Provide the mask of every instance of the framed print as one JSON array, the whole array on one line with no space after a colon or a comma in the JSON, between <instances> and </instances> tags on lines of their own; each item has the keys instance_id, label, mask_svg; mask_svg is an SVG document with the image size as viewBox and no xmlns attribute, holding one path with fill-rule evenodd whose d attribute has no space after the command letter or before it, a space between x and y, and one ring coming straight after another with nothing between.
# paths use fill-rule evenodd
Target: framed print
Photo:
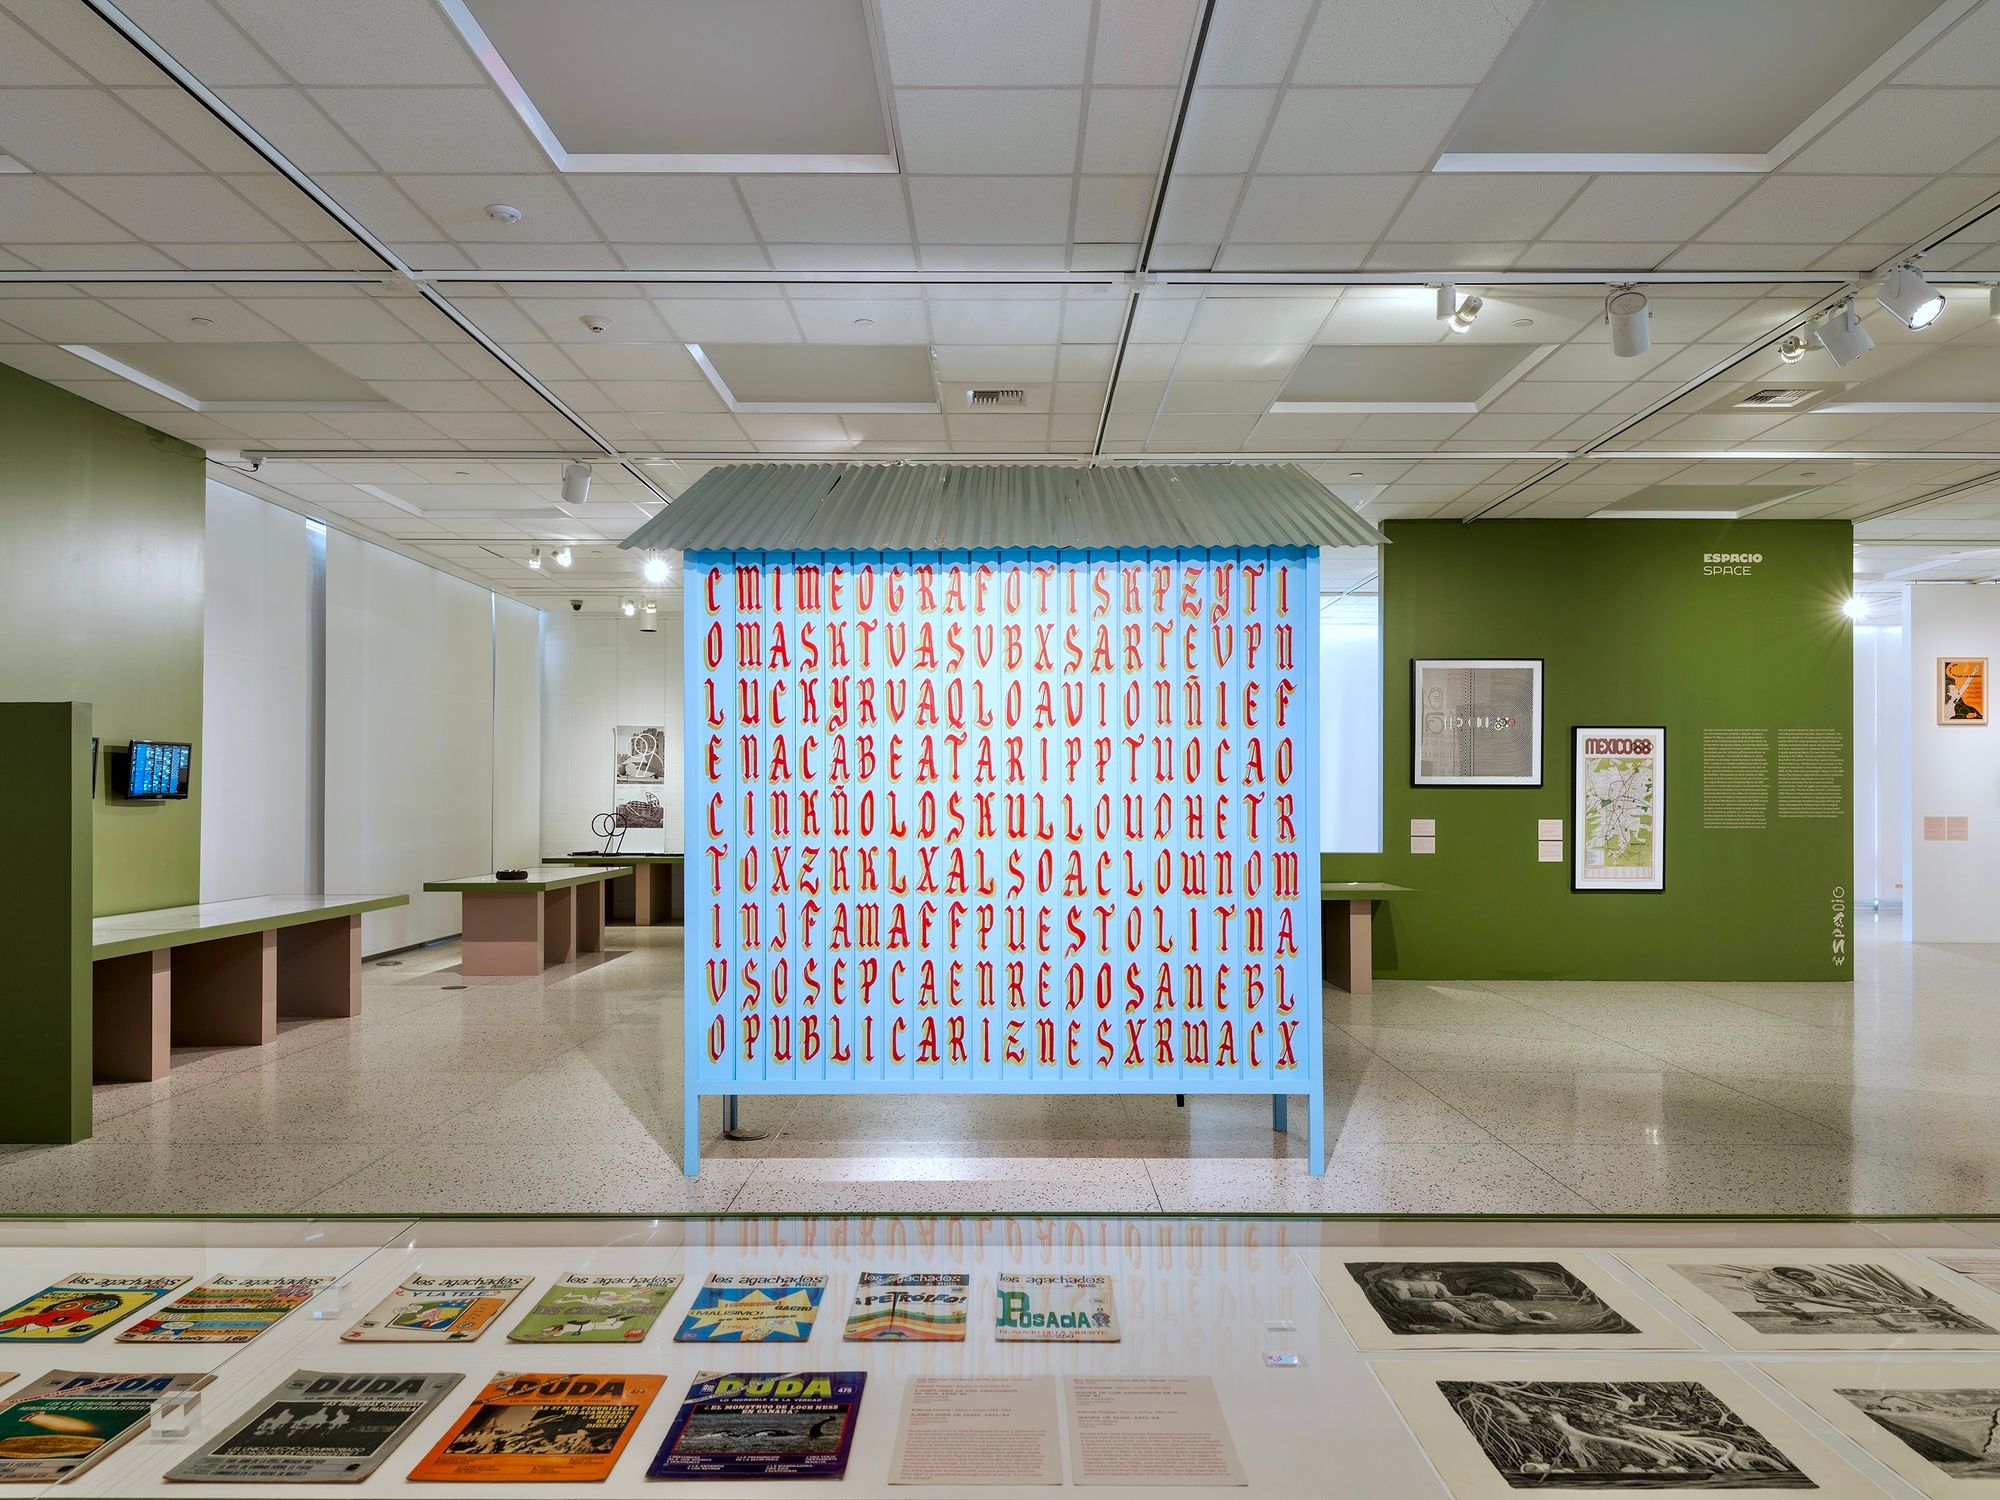
<instances>
[{"instance_id":1,"label":"framed print","mask_svg":"<svg viewBox=\"0 0 2000 1500\"><path fill-rule=\"evenodd\" d=\"M1945 726L1982 725L1987 722L1984 694L1987 671L1987 658L1941 658L1937 659L1936 703L1938 724Z\"/></svg>"},{"instance_id":2,"label":"framed print","mask_svg":"<svg viewBox=\"0 0 2000 1500\"><path fill-rule=\"evenodd\" d=\"M1505 1250L1397 1248L1393 1250L1321 1250L1316 1274L1323 1291L1359 1350L1423 1349L1435 1352L1581 1349L1682 1350L1699 1346L1602 1265L1579 1253L1523 1247Z\"/></svg>"},{"instance_id":3,"label":"framed print","mask_svg":"<svg viewBox=\"0 0 2000 1500\"><path fill-rule=\"evenodd\" d=\"M1810 1493L1817 1500L1855 1500L1881 1491L1722 1362L1678 1358L1487 1357L1375 1362L1373 1369L1456 1500L1516 1500L1527 1491L1561 1496L1568 1500L1607 1500L1628 1495L1697 1494L1709 1500L1751 1500L1777 1491Z\"/></svg>"},{"instance_id":4,"label":"framed print","mask_svg":"<svg viewBox=\"0 0 2000 1500\"><path fill-rule=\"evenodd\" d=\"M1576 891L1661 891L1664 887L1666 765L1664 727L1579 727L1573 733L1572 889Z\"/></svg>"},{"instance_id":5,"label":"framed print","mask_svg":"<svg viewBox=\"0 0 2000 1500\"><path fill-rule=\"evenodd\" d=\"M1890 1351L1979 1350L2000 1355L2000 1304L1977 1289L1951 1281L1914 1259L1897 1252L1823 1249L1623 1251L1621 1258L1699 1320L1733 1349L1754 1353L1805 1350Z\"/></svg>"},{"instance_id":6,"label":"framed print","mask_svg":"<svg viewBox=\"0 0 2000 1500\"><path fill-rule=\"evenodd\" d=\"M1989 1435L2000 1430L2000 1362L1961 1362L1866 1359L1850 1361L1772 1361L1759 1368L1931 1500L1969 1500L1993 1495L2000 1480L2000 1454L1989 1446Z\"/></svg>"},{"instance_id":7,"label":"framed print","mask_svg":"<svg viewBox=\"0 0 2000 1500\"><path fill-rule=\"evenodd\" d=\"M663 726L618 726L614 732L614 782L620 784L664 784L665 764L664 752L666 732Z\"/></svg>"},{"instance_id":8,"label":"framed print","mask_svg":"<svg viewBox=\"0 0 2000 1500\"><path fill-rule=\"evenodd\" d=\"M1541 786L1542 659L1424 659L1412 659L1412 784L1419 786Z\"/></svg>"}]
</instances>

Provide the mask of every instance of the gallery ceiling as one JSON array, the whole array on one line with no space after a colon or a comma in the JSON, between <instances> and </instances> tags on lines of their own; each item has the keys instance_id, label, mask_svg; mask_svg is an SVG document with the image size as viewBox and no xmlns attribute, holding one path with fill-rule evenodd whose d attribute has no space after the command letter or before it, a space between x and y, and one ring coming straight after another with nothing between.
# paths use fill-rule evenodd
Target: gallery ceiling
<instances>
[{"instance_id":1,"label":"gallery ceiling","mask_svg":"<svg viewBox=\"0 0 2000 1500\"><path fill-rule=\"evenodd\" d=\"M2000 564L2000 95L2000 0L1092 0L163 0L0 0L0 360L208 449L218 477L536 602L579 595L604 608L641 589L635 559L612 545L714 464L753 459L1296 460L1368 519L1719 514L1855 520L1863 579L1992 577ZM1875 301L1881 275L1913 257L1945 299L1936 323L1912 332ZM1650 348L1621 353L1605 316L1607 293L1629 284L1649 298ZM1871 349L1840 366L1811 334L1849 296ZM1360 563L1324 570L1330 593L1358 597L1373 585ZM591 465L588 500L563 500L564 462ZM527 565L570 542L572 567Z\"/></svg>"}]
</instances>

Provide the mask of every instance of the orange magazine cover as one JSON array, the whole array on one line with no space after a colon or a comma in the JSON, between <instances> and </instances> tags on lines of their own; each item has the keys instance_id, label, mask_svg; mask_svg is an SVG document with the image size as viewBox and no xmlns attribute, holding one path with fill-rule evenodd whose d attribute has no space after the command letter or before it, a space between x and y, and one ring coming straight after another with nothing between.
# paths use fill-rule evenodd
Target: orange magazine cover
<instances>
[{"instance_id":1,"label":"orange magazine cover","mask_svg":"<svg viewBox=\"0 0 2000 1500\"><path fill-rule=\"evenodd\" d=\"M409 1476L412 1481L504 1482L519 1481L590 1482L606 1480L666 1377L646 1374L557 1374L501 1372L493 1380Z\"/></svg>"}]
</instances>

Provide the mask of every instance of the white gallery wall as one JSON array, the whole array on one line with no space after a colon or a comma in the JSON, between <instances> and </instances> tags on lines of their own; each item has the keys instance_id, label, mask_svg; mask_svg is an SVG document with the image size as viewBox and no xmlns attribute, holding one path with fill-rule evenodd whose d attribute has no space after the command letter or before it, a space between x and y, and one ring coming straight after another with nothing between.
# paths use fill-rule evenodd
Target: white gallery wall
<instances>
[{"instance_id":1,"label":"white gallery wall","mask_svg":"<svg viewBox=\"0 0 2000 1500\"><path fill-rule=\"evenodd\" d=\"M314 895L320 879L317 799L314 795L317 672L314 667L313 538L305 518L233 489L212 483L207 488L202 756L205 793L202 806L200 893L204 902L267 895Z\"/></svg>"},{"instance_id":2,"label":"white gallery wall","mask_svg":"<svg viewBox=\"0 0 2000 1500\"><path fill-rule=\"evenodd\" d=\"M628 851L683 851L682 615L678 598L661 601L655 633L641 632L639 621L616 613L567 614L559 611L545 614L542 643L542 800L541 853L558 854L600 846L591 819L615 805L613 738L618 726L655 725L665 728L665 782L658 790L666 825L658 830L634 829L627 834L623 847Z\"/></svg>"},{"instance_id":3,"label":"white gallery wall","mask_svg":"<svg viewBox=\"0 0 2000 1500\"><path fill-rule=\"evenodd\" d=\"M1906 624L1900 618L1893 622L1857 624L1854 630L1854 903L1858 909L1898 909L1904 904L1910 814L1911 674Z\"/></svg>"},{"instance_id":4,"label":"white gallery wall","mask_svg":"<svg viewBox=\"0 0 2000 1500\"><path fill-rule=\"evenodd\" d=\"M524 748L539 737L539 695L523 623L512 612L536 613L472 584L344 534L329 533L326 578L325 882L328 893L408 892L411 905L364 917L364 950L372 954L451 935L460 931L459 897L422 893L424 881L482 872L534 857L521 836L521 809L535 804L534 752ZM506 645L496 652L500 606L507 607ZM509 685L496 694L496 680L504 663ZM510 803L505 819L495 818L502 794Z\"/></svg>"},{"instance_id":5,"label":"white gallery wall","mask_svg":"<svg viewBox=\"0 0 2000 1500\"><path fill-rule=\"evenodd\" d=\"M1327 853L1379 852L1382 847L1382 671L1379 614L1375 598L1343 601L1340 613L1323 608L1320 621L1320 697L1321 849Z\"/></svg>"},{"instance_id":6,"label":"white gallery wall","mask_svg":"<svg viewBox=\"0 0 2000 1500\"><path fill-rule=\"evenodd\" d=\"M1990 722L1971 727L1938 725L1935 705L1938 658L1982 657L2000 662L2000 587L1940 583L1913 585L1910 590L1909 629L1911 820L1905 914L1905 935L1917 942L1993 942L2000 939L2000 861L1993 853L2000 842L2000 733ZM1926 837L1926 818L1966 818L1964 839L1943 840Z\"/></svg>"}]
</instances>

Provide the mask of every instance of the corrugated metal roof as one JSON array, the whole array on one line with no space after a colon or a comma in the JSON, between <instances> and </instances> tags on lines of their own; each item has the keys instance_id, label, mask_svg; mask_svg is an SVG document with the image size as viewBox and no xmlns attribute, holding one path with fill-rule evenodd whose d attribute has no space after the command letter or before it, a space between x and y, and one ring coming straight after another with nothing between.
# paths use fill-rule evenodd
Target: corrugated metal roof
<instances>
[{"instance_id":1,"label":"corrugated metal roof","mask_svg":"<svg viewBox=\"0 0 2000 1500\"><path fill-rule=\"evenodd\" d=\"M624 548L697 550L894 549L926 550L1048 546L1075 549L1154 546L1370 546L1387 539L1294 464L1143 465L801 464L734 464L713 469L620 544Z\"/></svg>"}]
</instances>

